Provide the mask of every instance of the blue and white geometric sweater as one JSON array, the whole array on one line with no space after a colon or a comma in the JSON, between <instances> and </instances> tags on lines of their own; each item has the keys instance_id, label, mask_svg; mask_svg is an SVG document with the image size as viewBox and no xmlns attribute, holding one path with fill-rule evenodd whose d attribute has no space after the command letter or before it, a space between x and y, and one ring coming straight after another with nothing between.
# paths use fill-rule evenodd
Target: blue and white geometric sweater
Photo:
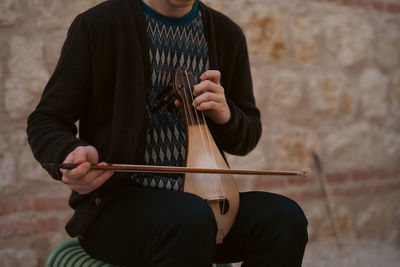
<instances>
[{"instance_id":1,"label":"blue and white geometric sweater","mask_svg":"<svg viewBox=\"0 0 400 267\"><path fill-rule=\"evenodd\" d=\"M175 70L181 65L193 73L197 82L201 81L198 77L208 69L208 48L204 33L202 18L196 0L193 8L188 14L180 18L167 17L155 11L142 2L145 14L150 57L152 88L149 94L146 107L149 117L149 125L146 136L145 160L148 165L179 166L184 166L186 154L186 140L184 124L181 109L174 106L175 97L172 88L172 81ZM142 185L156 188L174 190L182 190L183 184L183 174L166 174L161 176L157 174L140 174L136 180Z\"/></svg>"}]
</instances>

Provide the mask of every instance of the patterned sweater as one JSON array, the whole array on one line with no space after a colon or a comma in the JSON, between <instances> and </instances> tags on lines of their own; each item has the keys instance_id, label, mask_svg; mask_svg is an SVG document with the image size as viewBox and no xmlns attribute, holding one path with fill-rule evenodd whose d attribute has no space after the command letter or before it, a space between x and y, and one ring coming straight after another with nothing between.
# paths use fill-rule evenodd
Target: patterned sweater
<instances>
[{"instance_id":1,"label":"patterned sweater","mask_svg":"<svg viewBox=\"0 0 400 267\"><path fill-rule=\"evenodd\" d=\"M208 69L208 48L204 33L204 29L200 12L196 1L191 11L183 17L179 18L167 17L155 11L143 3L147 28L147 35L149 46L152 85L146 107L149 119L149 125L146 135L145 160L148 165L184 166L185 162L186 141L184 125L181 109L174 106L175 97L172 88L172 81L175 70L181 65L194 74L198 82L200 75ZM183 185L182 174L147 175L143 174L138 177L138 182L145 186L177 190L181 190Z\"/></svg>"}]
</instances>

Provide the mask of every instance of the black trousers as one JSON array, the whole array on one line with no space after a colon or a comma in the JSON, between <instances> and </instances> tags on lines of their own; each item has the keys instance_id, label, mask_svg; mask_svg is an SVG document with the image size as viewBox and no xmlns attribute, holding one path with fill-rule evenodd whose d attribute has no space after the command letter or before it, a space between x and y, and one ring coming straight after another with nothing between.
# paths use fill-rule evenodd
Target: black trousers
<instances>
[{"instance_id":1,"label":"black trousers","mask_svg":"<svg viewBox=\"0 0 400 267\"><path fill-rule=\"evenodd\" d=\"M301 208L293 201L281 195L263 192L252 192L240 193L240 207L235 223L221 245L215 245L216 227L213 213L207 203L199 197L190 193L153 189L141 187L131 187L123 190L117 199L105 209L95 224L81 242L82 247L92 256L101 260L118 265L145 267L149 266L194 267L198 266L210 267L212 262L223 263L243 261L242 266L288 266L292 267L301 265L307 238L307 221Z\"/></svg>"}]
</instances>

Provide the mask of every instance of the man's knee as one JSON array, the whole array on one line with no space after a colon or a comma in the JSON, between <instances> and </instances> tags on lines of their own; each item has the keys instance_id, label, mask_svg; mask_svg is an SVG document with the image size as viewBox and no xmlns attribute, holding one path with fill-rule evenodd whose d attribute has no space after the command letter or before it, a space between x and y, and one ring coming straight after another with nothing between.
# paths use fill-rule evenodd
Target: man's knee
<instances>
[{"instance_id":1,"label":"man's knee","mask_svg":"<svg viewBox=\"0 0 400 267\"><path fill-rule=\"evenodd\" d=\"M304 213L302 209L294 200L287 198L285 198L285 202L283 210L286 214L283 214L291 221L292 221L301 227L307 227L308 223L308 222Z\"/></svg>"},{"instance_id":2,"label":"man's knee","mask_svg":"<svg viewBox=\"0 0 400 267\"><path fill-rule=\"evenodd\" d=\"M211 209L205 200L195 195L184 193L186 194L179 206L176 206L176 209L173 215L170 216L166 230L176 232L178 239L179 237L193 239L213 238L216 233L216 226L214 217L213 213Z\"/></svg>"},{"instance_id":3,"label":"man's knee","mask_svg":"<svg viewBox=\"0 0 400 267\"><path fill-rule=\"evenodd\" d=\"M254 196L260 206L264 207L260 212L259 216L263 216L263 220L266 222L265 226L270 229L274 229L275 232L279 231L283 237L285 236L298 237L299 241L306 243L308 238L307 235L307 228L308 222L304 213L300 206L293 200L281 195L263 192L257 192Z\"/></svg>"},{"instance_id":4,"label":"man's knee","mask_svg":"<svg viewBox=\"0 0 400 267\"><path fill-rule=\"evenodd\" d=\"M293 200L283 196L280 204L280 208L276 215L281 222L281 226L283 231L289 233L293 240L298 240L298 242L306 244L308 240L308 236L307 231L308 222L306 217L301 207Z\"/></svg>"},{"instance_id":5,"label":"man's knee","mask_svg":"<svg viewBox=\"0 0 400 267\"><path fill-rule=\"evenodd\" d=\"M155 261L165 258L173 259L175 266L186 266L183 264L178 264L178 262L183 262L188 259L197 259L201 266L206 266L211 265L213 252L215 247L216 227L213 213L208 205L204 200L197 196L189 195L180 199L180 205L176 205L173 210L168 216L168 219L163 221L159 226L159 231L152 240L153 250L158 252L154 256Z\"/></svg>"}]
</instances>

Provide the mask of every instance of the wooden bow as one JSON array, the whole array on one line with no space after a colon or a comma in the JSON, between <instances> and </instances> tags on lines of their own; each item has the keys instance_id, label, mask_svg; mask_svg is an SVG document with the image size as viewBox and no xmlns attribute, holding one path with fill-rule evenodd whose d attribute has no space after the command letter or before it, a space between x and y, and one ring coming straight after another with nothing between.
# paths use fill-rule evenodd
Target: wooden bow
<instances>
[{"instance_id":1,"label":"wooden bow","mask_svg":"<svg viewBox=\"0 0 400 267\"><path fill-rule=\"evenodd\" d=\"M100 165L92 164L90 168L94 170L110 170L120 172L126 172L149 173L197 173L220 174L225 174L248 175L262 175L293 176L307 177L311 176L311 169L306 169L298 171L267 170L236 169L225 169L203 168L184 167L166 166L140 165L116 164ZM75 168L79 165L75 164L63 164L50 163L42 165L46 168L66 169L70 170Z\"/></svg>"}]
</instances>

